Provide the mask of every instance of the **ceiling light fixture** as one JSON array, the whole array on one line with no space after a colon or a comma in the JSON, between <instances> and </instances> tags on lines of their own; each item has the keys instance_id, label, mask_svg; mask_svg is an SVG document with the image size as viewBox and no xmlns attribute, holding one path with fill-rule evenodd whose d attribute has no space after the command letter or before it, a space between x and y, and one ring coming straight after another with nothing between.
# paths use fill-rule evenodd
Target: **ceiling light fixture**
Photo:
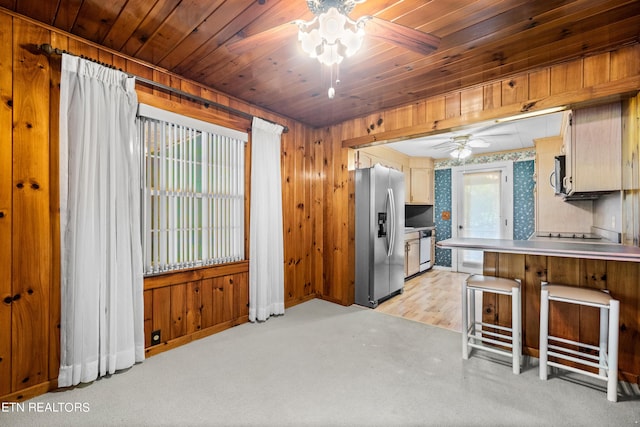
<instances>
[{"instance_id":1,"label":"ceiling light fixture","mask_svg":"<svg viewBox=\"0 0 640 427\"><path fill-rule=\"evenodd\" d=\"M498 123L516 120L527 118L534 117L541 115L549 114L565 110L568 106L557 106L559 107L554 107L546 109L535 111L526 112L524 113L511 116L504 118L496 119L495 122Z\"/></svg>"},{"instance_id":2,"label":"ceiling light fixture","mask_svg":"<svg viewBox=\"0 0 640 427\"><path fill-rule=\"evenodd\" d=\"M298 28L298 39L304 52L312 58L317 58L320 63L330 67L331 71L331 86L328 91L328 98L333 99L335 95L333 72L335 66L336 72L335 84L339 84L338 67L345 57L351 56L357 52L362 45L365 32L364 27L366 22L370 17L366 16L354 21L346 15L358 4L365 0L307 0L308 7L315 16L311 21L296 21Z\"/></svg>"},{"instance_id":3,"label":"ceiling light fixture","mask_svg":"<svg viewBox=\"0 0 640 427\"><path fill-rule=\"evenodd\" d=\"M472 151L468 148L464 146L459 146L452 151L450 152L450 156L459 160L464 159L468 157L472 154Z\"/></svg>"}]
</instances>

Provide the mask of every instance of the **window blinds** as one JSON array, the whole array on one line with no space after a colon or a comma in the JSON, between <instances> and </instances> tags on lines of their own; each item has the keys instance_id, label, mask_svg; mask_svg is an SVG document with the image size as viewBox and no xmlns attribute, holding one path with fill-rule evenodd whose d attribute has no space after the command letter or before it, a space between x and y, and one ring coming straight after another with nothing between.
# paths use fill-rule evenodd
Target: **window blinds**
<instances>
[{"instance_id":1,"label":"window blinds","mask_svg":"<svg viewBox=\"0 0 640 427\"><path fill-rule=\"evenodd\" d=\"M187 118L172 113L140 107L139 127L144 149L144 249L145 274L149 275L174 270L244 260L244 177L245 173L244 152L247 134Z\"/></svg>"}]
</instances>

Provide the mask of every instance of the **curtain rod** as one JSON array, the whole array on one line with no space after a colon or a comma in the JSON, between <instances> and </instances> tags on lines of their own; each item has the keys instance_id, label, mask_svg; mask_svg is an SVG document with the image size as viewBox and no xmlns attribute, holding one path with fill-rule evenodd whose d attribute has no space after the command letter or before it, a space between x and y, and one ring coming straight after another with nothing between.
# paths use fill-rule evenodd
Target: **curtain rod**
<instances>
[{"instance_id":1,"label":"curtain rod","mask_svg":"<svg viewBox=\"0 0 640 427\"><path fill-rule=\"evenodd\" d=\"M235 115L252 120L254 116L243 111L209 100L163 84L130 73L126 73L129 77L133 77L140 82L190 99L202 103L207 108L212 107L224 110ZM54 48L49 44L39 44L39 49L49 55L55 54L58 55L62 55L63 53L74 56L78 56L68 51ZM82 55L79 56L82 58L94 62L109 68L115 69L116 67ZM270 123L282 126L283 128L283 133L287 133L290 129L286 126L270 120L255 116Z\"/></svg>"}]
</instances>

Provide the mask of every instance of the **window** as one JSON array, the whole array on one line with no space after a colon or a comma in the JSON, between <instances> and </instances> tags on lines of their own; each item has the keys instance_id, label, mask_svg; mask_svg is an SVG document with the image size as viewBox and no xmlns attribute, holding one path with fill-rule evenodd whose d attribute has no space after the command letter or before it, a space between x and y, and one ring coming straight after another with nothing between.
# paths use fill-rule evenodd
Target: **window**
<instances>
[{"instance_id":1,"label":"window","mask_svg":"<svg viewBox=\"0 0 640 427\"><path fill-rule=\"evenodd\" d=\"M244 260L244 201L245 175L244 152L248 134L206 123L140 104L139 119L139 128L144 147L143 246L145 275L180 269Z\"/></svg>"}]
</instances>

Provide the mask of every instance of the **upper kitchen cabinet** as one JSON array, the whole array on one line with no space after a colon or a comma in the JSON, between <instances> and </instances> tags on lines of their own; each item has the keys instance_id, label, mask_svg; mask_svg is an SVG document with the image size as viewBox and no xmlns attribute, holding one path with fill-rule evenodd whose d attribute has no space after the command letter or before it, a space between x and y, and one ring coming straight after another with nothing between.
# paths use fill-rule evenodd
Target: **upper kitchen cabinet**
<instances>
[{"instance_id":1,"label":"upper kitchen cabinet","mask_svg":"<svg viewBox=\"0 0 640 427\"><path fill-rule=\"evenodd\" d=\"M422 157L413 157L409 159L409 179L407 201L408 204L417 204L434 205L434 163L432 158Z\"/></svg>"},{"instance_id":2,"label":"upper kitchen cabinet","mask_svg":"<svg viewBox=\"0 0 640 427\"><path fill-rule=\"evenodd\" d=\"M565 178L564 185L568 194L595 192L617 191L621 190L621 104L617 102L611 104L601 105L572 111L571 115L564 133L563 148L565 156Z\"/></svg>"},{"instance_id":3,"label":"upper kitchen cabinet","mask_svg":"<svg viewBox=\"0 0 640 427\"><path fill-rule=\"evenodd\" d=\"M584 200L567 203L555 194L555 190L550 182L555 174L554 165L554 159L562 149L563 142L562 137L558 135L534 140L536 154L535 165L536 182L535 191L535 228L537 233L556 233L571 232L590 233L593 220L593 200Z\"/></svg>"},{"instance_id":4,"label":"upper kitchen cabinet","mask_svg":"<svg viewBox=\"0 0 640 427\"><path fill-rule=\"evenodd\" d=\"M395 169L407 174L408 156L390 148L383 146L374 146L356 150L355 165L357 169L373 167L376 164Z\"/></svg>"}]
</instances>

